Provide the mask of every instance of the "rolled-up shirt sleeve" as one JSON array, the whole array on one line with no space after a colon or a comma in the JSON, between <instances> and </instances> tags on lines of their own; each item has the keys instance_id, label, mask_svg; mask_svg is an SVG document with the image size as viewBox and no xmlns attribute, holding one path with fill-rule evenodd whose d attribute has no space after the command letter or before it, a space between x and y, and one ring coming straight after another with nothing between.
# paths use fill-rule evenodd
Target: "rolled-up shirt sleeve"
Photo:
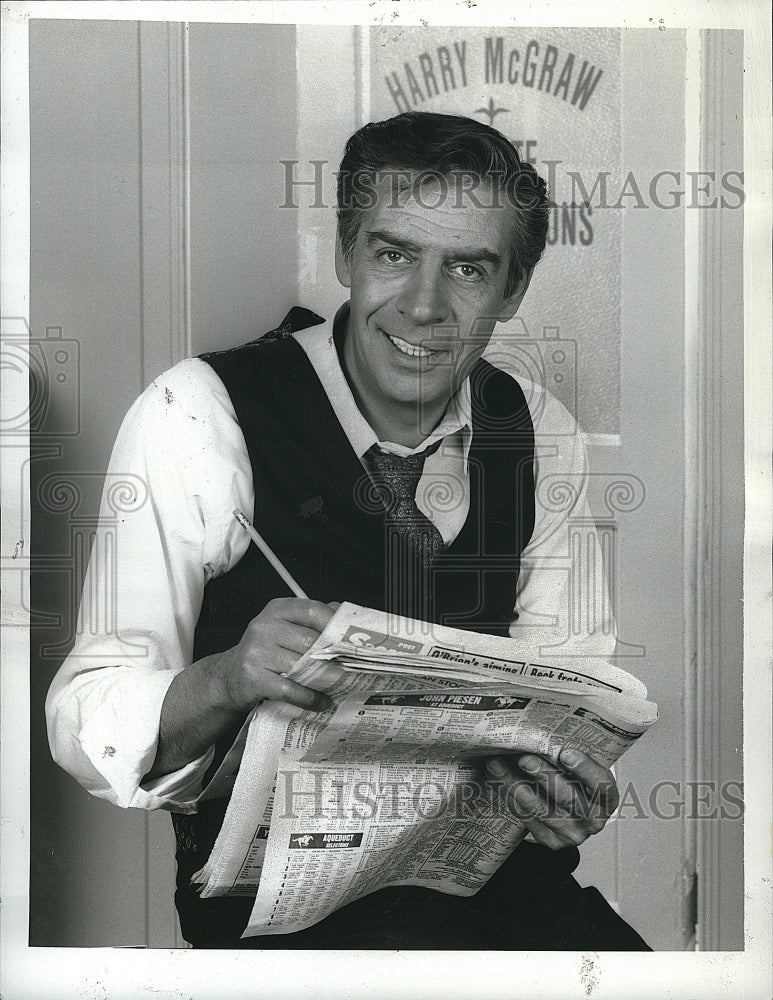
<instances>
[{"instance_id":1,"label":"rolled-up shirt sleeve","mask_svg":"<svg viewBox=\"0 0 773 1000\"><path fill-rule=\"evenodd\" d=\"M124 807L192 811L212 750L173 773L143 784L156 755L162 703L175 674L191 663L195 628L207 580L232 568L249 542L229 513L237 506L252 518L253 492L243 438L225 388L207 363L190 358L158 378L131 407L116 439L103 491L99 527L86 574L80 607L76 643L53 681L46 702L49 742L54 759L94 795ZM116 490L120 491L121 505L115 506Z\"/></svg>"}]
</instances>

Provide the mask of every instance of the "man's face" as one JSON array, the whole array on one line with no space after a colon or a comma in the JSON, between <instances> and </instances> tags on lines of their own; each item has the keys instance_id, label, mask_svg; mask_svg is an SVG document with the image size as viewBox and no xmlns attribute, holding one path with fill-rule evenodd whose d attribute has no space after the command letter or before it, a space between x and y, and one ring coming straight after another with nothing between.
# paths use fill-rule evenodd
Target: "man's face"
<instances>
[{"instance_id":1,"label":"man's face","mask_svg":"<svg viewBox=\"0 0 773 1000\"><path fill-rule=\"evenodd\" d=\"M478 205L464 192L459 198L450 178L446 197L437 180L393 192L392 182L387 178L377 187L378 203L364 213L350 260L344 258L339 247L336 263L339 280L352 291L344 359L349 379L364 414L371 418L392 408L420 410L425 435L443 415L447 403L484 350L496 323L514 316L529 280L525 279L511 295L505 296L510 256L510 237L517 218L502 198L499 205L486 184L477 190Z\"/></svg>"}]
</instances>

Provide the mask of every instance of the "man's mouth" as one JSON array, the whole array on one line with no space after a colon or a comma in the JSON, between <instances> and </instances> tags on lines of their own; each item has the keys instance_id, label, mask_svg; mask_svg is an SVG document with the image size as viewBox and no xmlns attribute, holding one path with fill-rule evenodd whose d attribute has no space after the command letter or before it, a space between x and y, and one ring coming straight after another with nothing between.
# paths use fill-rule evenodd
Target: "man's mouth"
<instances>
[{"instance_id":1,"label":"man's mouth","mask_svg":"<svg viewBox=\"0 0 773 1000\"><path fill-rule=\"evenodd\" d=\"M435 352L423 348L409 343L399 338L389 334L386 334L391 343L403 354L412 357L423 357L428 358L432 356Z\"/></svg>"}]
</instances>

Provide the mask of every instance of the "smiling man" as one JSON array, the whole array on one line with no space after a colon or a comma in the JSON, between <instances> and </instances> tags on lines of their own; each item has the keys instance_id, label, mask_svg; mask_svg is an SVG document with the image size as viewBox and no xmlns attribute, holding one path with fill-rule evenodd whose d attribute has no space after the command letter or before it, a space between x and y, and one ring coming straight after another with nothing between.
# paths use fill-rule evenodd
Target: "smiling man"
<instances>
[{"instance_id":1,"label":"smiling man","mask_svg":"<svg viewBox=\"0 0 773 1000\"><path fill-rule=\"evenodd\" d=\"M523 298L531 271L519 268L515 282L511 233L517 224L516 207L498 199L492 180L484 180L473 195L463 187L464 173L457 169L450 179L427 170L412 173L379 170L371 208L364 212L354 240L345 229L337 251L336 268L340 282L352 290L343 356L344 368L359 408L380 438L415 447L442 419L450 401L486 347L496 322L511 319ZM541 225L545 205L532 209Z\"/></svg>"},{"instance_id":2,"label":"smiling man","mask_svg":"<svg viewBox=\"0 0 773 1000\"><path fill-rule=\"evenodd\" d=\"M482 357L496 324L514 317L544 248L550 207L544 183L499 132L456 116L409 113L363 128L349 140L339 175L336 272L351 296L331 321L296 307L278 329L240 348L185 361L157 380L134 404L119 434L110 468L142 477L149 499L121 523L116 576L119 638L85 628L50 690L47 707L53 756L95 794L123 806L171 810L177 835L178 907L184 936L197 947L346 948L641 949L647 947L594 890L581 890L572 877L579 843L602 828L618 801L613 775L581 753L554 766L532 755L488 762L489 774L532 833L476 896L463 899L408 885L384 889L356 902L302 933L239 940L252 904L243 898L198 899L189 878L205 861L226 812L224 799L196 806L194 799L248 712L262 699L273 698L313 711L327 706L327 697L284 676L326 625L342 599L417 618L518 638L533 645L562 640L570 597L568 575L549 571L569 551L566 519L534 503L541 478L556 471L581 481L586 469L583 445L567 412L540 387L523 385ZM246 513L312 599L293 598L232 517L235 506ZM612 621L598 633L571 637L577 655L610 655L615 645ZM588 518L583 488L571 514ZM131 643L148 651L144 657L126 656ZM107 581L94 578L84 592L97 592Z\"/></svg>"}]
</instances>

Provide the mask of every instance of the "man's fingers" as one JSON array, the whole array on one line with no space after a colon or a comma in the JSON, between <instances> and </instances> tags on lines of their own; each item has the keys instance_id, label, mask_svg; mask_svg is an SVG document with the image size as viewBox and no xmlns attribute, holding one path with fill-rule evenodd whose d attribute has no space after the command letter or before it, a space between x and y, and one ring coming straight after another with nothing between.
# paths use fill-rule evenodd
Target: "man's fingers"
<instances>
[{"instance_id":1,"label":"man's fingers","mask_svg":"<svg viewBox=\"0 0 773 1000\"><path fill-rule=\"evenodd\" d=\"M315 643L321 633L316 629L288 622L279 622L275 631L275 640L277 645L298 655L303 655Z\"/></svg>"},{"instance_id":2,"label":"man's fingers","mask_svg":"<svg viewBox=\"0 0 773 1000\"><path fill-rule=\"evenodd\" d=\"M543 822L548 821L550 810L547 804L541 796L537 787L522 781L517 781L511 786L508 794L512 811L520 817L526 820L539 820Z\"/></svg>"},{"instance_id":3,"label":"man's fingers","mask_svg":"<svg viewBox=\"0 0 773 1000\"><path fill-rule=\"evenodd\" d=\"M511 812L520 818L526 820L545 815L546 811L546 803L542 800L536 783L523 778L513 766L501 758L497 757L487 760L486 765L487 770L496 781L501 783L501 792L504 796Z\"/></svg>"},{"instance_id":4,"label":"man's fingers","mask_svg":"<svg viewBox=\"0 0 773 1000\"><path fill-rule=\"evenodd\" d=\"M306 710L322 711L332 707L333 701L326 695L299 684L289 678L274 673L266 680L266 696L271 699L285 702Z\"/></svg>"},{"instance_id":5,"label":"man's fingers","mask_svg":"<svg viewBox=\"0 0 773 1000\"><path fill-rule=\"evenodd\" d=\"M553 849L582 843L590 835L603 829L608 817L606 798L602 801L576 780L562 772L554 765L531 753L518 758L518 768L500 758L492 758L487 763L488 772L502 783L502 789L509 812L523 821L527 828L539 842Z\"/></svg>"},{"instance_id":6,"label":"man's fingers","mask_svg":"<svg viewBox=\"0 0 773 1000\"><path fill-rule=\"evenodd\" d=\"M605 820L591 821L579 812L573 813L563 811L553 802L546 800L539 785L521 781L511 786L509 804L513 814L524 820L528 830L537 838L537 831L551 831L560 842L560 846L578 845L585 841L589 835L600 831L605 824ZM550 837L551 843L546 846L554 846Z\"/></svg>"},{"instance_id":7,"label":"man's fingers","mask_svg":"<svg viewBox=\"0 0 773 1000\"><path fill-rule=\"evenodd\" d=\"M327 604L319 601L297 598L279 598L271 601L266 607L270 612L272 616L299 625L313 628L320 632L324 630L334 613L334 609Z\"/></svg>"},{"instance_id":8,"label":"man's fingers","mask_svg":"<svg viewBox=\"0 0 773 1000\"><path fill-rule=\"evenodd\" d=\"M521 820L529 832L538 843L552 850L556 850L581 843L587 838L588 833L582 825L562 815L559 819L555 804L549 805L543 796L539 785L530 779L519 778L515 769L500 758L493 758L487 762L487 770L501 785L506 798L507 807L511 814Z\"/></svg>"},{"instance_id":9,"label":"man's fingers","mask_svg":"<svg viewBox=\"0 0 773 1000\"><path fill-rule=\"evenodd\" d=\"M596 832L602 828L611 814L609 793L605 787L588 788L559 767L533 754L527 754L518 759L519 768L540 791L548 804L549 811L560 819L570 818L587 825Z\"/></svg>"},{"instance_id":10,"label":"man's fingers","mask_svg":"<svg viewBox=\"0 0 773 1000\"><path fill-rule=\"evenodd\" d=\"M560 768L533 754L529 754L518 758L518 768L525 773L532 784L540 787L548 800L567 813L572 813L577 808L575 790L571 782Z\"/></svg>"},{"instance_id":11,"label":"man's fingers","mask_svg":"<svg viewBox=\"0 0 773 1000\"><path fill-rule=\"evenodd\" d=\"M586 839L584 835L579 835L574 839L567 836L564 832L552 829L544 823L537 819L532 819L526 825L529 832L537 843L552 850L560 850L572 846L578 846Z\"/></svg>"},{"instance_id":12,"label":"man's fingers","mask_svg":"<svg viewBox=\"0 0 773 1000\"><path fill-rule=\"evenodd\" d=\"M596 762L589 756L576 749L572 748L563 750L559 757L559 762L566 771L577 778L585 788L599 798L604 807L607 816L611 815L617 807L619 800L619 794L614 776L609 770Z\"/></svg>"},{"instance_id":13,"label":"man's fingers","mask_svg":"<svg viewBox=\"0 0 773 1000\"><path fill-rule=\"evenodd\" d=\"M271 650L269 656L260 650L249 651L245 658L247 669L257 679L260 673L264 672L270 676L274 674L283 675L290 673L299 658L297 653L277 645Z\"/></svg>"}]
</instances>

